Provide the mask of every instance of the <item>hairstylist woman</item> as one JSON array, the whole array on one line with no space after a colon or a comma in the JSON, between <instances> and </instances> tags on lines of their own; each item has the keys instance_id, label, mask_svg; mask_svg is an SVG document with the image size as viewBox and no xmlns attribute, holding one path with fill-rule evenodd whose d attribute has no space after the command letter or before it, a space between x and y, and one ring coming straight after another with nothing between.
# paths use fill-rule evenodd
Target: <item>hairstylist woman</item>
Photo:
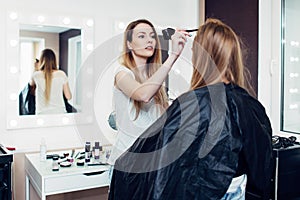
<instances>
[{"instance_id":1,"label":"hairstylist woman","mask_svg":"<svg viewBox=\"0 0 300 200\"><path fill-rule=\"evenodd\" d=\"M170 54L166 61L162 64L161 57L160 45L157 33L152 23L144 19L140 19L129 23L124 34L123 53L121 57L121 64L115 72L114 89L114 100L116 115L116 121L118 129L117 138L112 151L109 162L113 165L115 161L126 149L130 147L143 131L151 125L165 110L168 106L168 100L163 84L174 63L181 53L185 45L187 33L177 31L172 37L172 49Z\"/></svg>"}]
</instances>

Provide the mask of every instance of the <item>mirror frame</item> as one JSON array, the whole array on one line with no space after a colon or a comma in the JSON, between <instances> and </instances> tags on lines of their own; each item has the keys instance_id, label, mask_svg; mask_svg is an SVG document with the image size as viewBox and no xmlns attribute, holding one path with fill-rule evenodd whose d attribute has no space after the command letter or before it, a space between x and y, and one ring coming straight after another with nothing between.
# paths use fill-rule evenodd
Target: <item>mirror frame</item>
<instances>
[{"instance_id":1,"label":"mirror frame","mask_svg":"<svg viewBox=\"0 0 300 200\"><path fill-rule=\"evenodd\" d=\"M43 127L72 125L86 123L92 123L92 119L89 114L82 111L78 113L55 114L49 115L19 115L19 95L20 91L19 86L19 71L20 67L19 54L19 34L20 24L30 24L44 26L58 26L72 28L81 29L82 45L82 65L94 49L94 21L92 17L77 16L72 16L65 14L56 14L43 12L39 11L35 12L13 11L7 11L6 28L7 29L6 36L6 69L5 73L7 74L6 82L8 87L6 87L6 124L7 129L14 129ZM89 90L85 86L84 90Z\"/></svg>"}]
</instances>

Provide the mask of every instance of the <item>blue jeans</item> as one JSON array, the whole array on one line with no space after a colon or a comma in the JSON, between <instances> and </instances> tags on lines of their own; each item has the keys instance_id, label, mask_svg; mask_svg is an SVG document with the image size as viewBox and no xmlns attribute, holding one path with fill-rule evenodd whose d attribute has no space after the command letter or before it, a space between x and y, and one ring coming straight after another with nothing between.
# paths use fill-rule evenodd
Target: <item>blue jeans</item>
<instances>
[{"instance_id":1,"label":"blue jeans","mask_svg":"<svg viewBox=\"0 0 300 200\"><path fill-rule=\"evenodd\" d=\"M245 200L246 187L247 177L244 177L241 183L239 183L238 187L237 185L232 188L234 188L233 192L232 189L223 196L221 200Z\"/></svg>"},{"instance_id":2,"label":"blue jeans","mask_svg":"<svg viewBox=\"0 0 300 200\"><path fill-rule=\"evenodd\" d=\"M221 200L245 200L245 191L244 193L240 187L234 192L226 193L222 198Z\"/></svg>"},{"instance_id":3,"label":"blue jeans","mask_svg":"<svg viewBox=\"0 0 300 200\"><path fill-rule=\"evenodd\" d=\"M109 174L109 183L110 185L111 181L113 173L114 166L112 164L109 168L108 172Z\"/></svg>"}]
</instances>

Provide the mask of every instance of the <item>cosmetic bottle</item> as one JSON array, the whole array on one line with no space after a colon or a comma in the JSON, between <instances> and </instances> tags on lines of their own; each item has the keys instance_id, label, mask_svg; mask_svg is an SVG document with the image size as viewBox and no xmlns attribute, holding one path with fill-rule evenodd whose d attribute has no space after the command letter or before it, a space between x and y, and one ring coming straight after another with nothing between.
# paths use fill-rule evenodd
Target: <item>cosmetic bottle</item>
<instances>
[{"instance_id":1,"label":"cosmetic bottle","mask_svg":"<svg viewBox=\"0 0 300 200\"><path fill-rule=\"evenodd\" d=\"M100 149L99 142L95 142L94 154L94 158L96 162L99 162L100 156Z\"/></svg>"},{"instance_id":2,"label":"cosmetic bottle","mask_svg":"<svg viewBox=\"0 0 300 200\"><path fill-rule=\"evenodd\" d=\"M90 158L91 144L90 142L86 142L85 147L85 160L86 164L88 162L90 162Z\"/></svg>"},{"instance_id":3,"label":"cosmetic bottle","mask_svg":"<svg viewBox=\"0 0 300 200\"><path fill-rule=\"evenodd\" d=\"M47 148L46 143L44 138L41 139L40 150L40 161L46 161L47 155L46 156L47 150Z\"/></svg>"}]
</instances>

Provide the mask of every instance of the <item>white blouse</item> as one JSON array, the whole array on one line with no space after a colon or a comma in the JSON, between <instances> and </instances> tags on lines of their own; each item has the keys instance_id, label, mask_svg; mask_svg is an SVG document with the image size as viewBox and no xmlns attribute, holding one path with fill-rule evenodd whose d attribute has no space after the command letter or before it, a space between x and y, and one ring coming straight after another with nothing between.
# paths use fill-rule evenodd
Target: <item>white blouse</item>
<instances>
[{"instance_id":1,"label":"white blouse","mask_svg":"<svg viewBox=\"0 0 300 200\"><path fill-rule=\"evenodd\" d=\"M45 83L44 72L42 71L37 71L33 73L32 78L34 81L36 85L36 93L35 91L36 99L36 114L53 114L66 113L65 104L64 105L63 94L63 85L68 82L67 76L66 75L63 71L59 70L53 72L51 86L50 94L50 98L48 103L46 103L45 94L44 95L45 89Z\"/></svg>"},{"instance_id":2,"label":"white blouse","mask_svg":"<svg viewBox=\"0 0 300 200\"><path fill-rule=\"evenodd\" d=\"M136 114L136 110L134 106L134 101L117 88L115 86L113 92L114 103L116 114L116 123L118 130L117 137L114 145L112 151L111 155L108 162L113 165L116 159L131 146L134 142L153 122L157 120L162 113L161 113L160 109L160 105L154 103L156 102L152 99L148 103L144 103L137 118L135 120ZM129 74L134 78L135 77L132 71L125 67L121 66L115 71L115 75L121 71L125 71Z\"/></svg>"}]
</instances>

